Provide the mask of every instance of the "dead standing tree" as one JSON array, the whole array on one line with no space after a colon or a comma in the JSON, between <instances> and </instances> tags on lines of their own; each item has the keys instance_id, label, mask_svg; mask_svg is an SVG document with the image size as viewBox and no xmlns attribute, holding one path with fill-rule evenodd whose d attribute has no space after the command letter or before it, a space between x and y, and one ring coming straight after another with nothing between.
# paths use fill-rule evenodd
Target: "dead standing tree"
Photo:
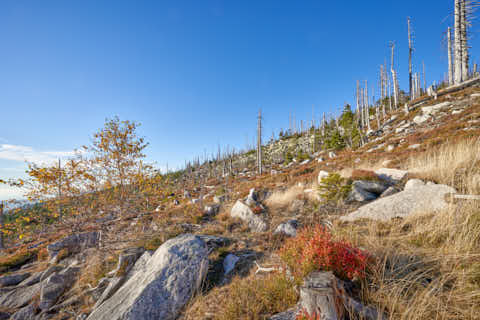
<instances>
[{"instance_id":1,"label":"dead standing tree","mask_svg":"<svg viewBox=\"0 0 480 320\"><path fill-rule=\"evenodd\" d=\"M394 100L394 108L396 109L398 105L398 81L396 72L394 66L394 55L395 43L393 40L390 44L391 52L391 65L392 81Z\"/></svg>"},{"instance_id":2,"label":"dead standing tree","mask_svg":"<svg viewBox=\"0 0 480 320\"><path fill-rule=\"evenodd\" d=\"M412 32L411 25L411 21L410 17L407 17L408 34L409 54L409 86L410 98L411 100L415 99L414 89L413 86L414 86L412 74L412 65L413 47ZM393 63L392 61L392 65L393 67Z\"/></svg>"},{"instance_id":3,"label":"dead standing tree","mask_svg":"<svg viewBox=\"0 0 480 320\"><path fill-rule=\"evenodd\" d=\"M262 175L262 146L261 148L262 142L262 138L261 140L262 132L262 121L261 108L258 113L257 133L257 162L258 174Z\"/></svg>"}]
</instances>

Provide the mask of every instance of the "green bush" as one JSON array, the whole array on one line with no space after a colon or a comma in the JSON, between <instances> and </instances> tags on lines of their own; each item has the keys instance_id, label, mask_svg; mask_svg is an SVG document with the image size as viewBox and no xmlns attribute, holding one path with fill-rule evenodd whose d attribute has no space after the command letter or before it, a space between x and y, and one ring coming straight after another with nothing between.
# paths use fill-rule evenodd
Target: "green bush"
<instances>
[{"instance_id":1,"label":"green bush","mask_svg":"<svg viewBox=\"0 0 480 320\"><path fill-rule=\"evenodd\" d=\"M321 197L326 201L330 201L339 202L346 198L350 192L352 187L346 180L336 173L331 173L326 177L322 179L321 178L321 182L318 187L319 192Z\"/></svg>"}]
</instances>

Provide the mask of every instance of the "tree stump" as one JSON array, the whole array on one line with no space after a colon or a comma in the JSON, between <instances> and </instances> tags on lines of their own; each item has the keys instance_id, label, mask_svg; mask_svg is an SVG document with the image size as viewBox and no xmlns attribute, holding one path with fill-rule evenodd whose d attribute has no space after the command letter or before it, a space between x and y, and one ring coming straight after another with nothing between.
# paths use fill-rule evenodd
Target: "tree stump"
<instances>
[{"instance_id":1,"label":"tree stump","mask_svg":"<svg viewBox=\"0 0 480 320\"><path fill-rule=\"evenodd\" d=\"M317 314L323 320L338 320L343 318L344 310L340 292L338 286L339 284L337 278L330 272L314 272L305 277L304 284L300 289L300 308L311 315Z\"/></svg>"}]
</instances>

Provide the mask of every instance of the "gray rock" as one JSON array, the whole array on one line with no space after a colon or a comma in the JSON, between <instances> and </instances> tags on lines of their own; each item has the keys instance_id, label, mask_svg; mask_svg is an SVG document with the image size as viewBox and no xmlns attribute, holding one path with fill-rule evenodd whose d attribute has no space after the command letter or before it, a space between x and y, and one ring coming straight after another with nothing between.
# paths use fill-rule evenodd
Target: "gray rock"
<instances>
[{"instance_id":1,"label":"gray rock","mask_svg":"<svg viewBox=\"0 0 480 320\"><path fill-rule=\"evenodd\" d=\"M216 204L215 205L211 205L205 206L204 211L205 214L210 216L214 216L218 214L220 209L220 205Z\"/></svg>"},{"instance_id":2,"label":"gray rock","mask_svg":"<svg viewBox=\"0 0 480 320\"><path fill-rule=\"evenodd\" d=\"M451 102L447 102L440 103L432 106L422 107L422 110L423 114L431 115L436 113L442 109L447 107L451 106Z\"/></svg>"},{"instance_id":3,"label":"gray rock","mask_svg":"<svg viewBox=\"0 0 480 320\"><path fill-rule=\"evenodd\" d=\"M424 114L422 115L418 115L413 118L413 122L417 124L418 125L424 123L430 119L432 117L428 114Z\"/></svg>"},{"instance_id":4,"label":"gray rock","mask_svg":"<svg viewBox=\"0 0 480 320\"><path fill-rule=\"evenodd\" d=\"M66 290L72 286L75 280L76 274L80 271L80 267L69 267L66 269L61 271L61 272L50 275L42 284L40 295L39 309L43 310L47 310L55 304L57 300Z\"/></svg>"},{"instance_id":5,"label":"gray rock","mask_svg":"<svg viewBox=\"0 0 480 320\"><path fill-rule=\"evenodd\" d=\"M33 303L20 309L9 319L12 320L22 320L33 319L33 318L36 314L38 312L38 308L35 305L35 303Z\"/></svg>"},{"instance_id":6,"label":"gray rock","mask_svg":"<svg viewBox=\"0 0 480 320\"><path fill-rule=\"evenodd\" d=\"M396 183L402 180L408 173L408 171L395 169L385 168L381 168L376 170L375 169L375 174L381 179L389 183Z\"/></svg>"},{"instance_id":7,"label":"gray rock","mask_svg":"<svg viewBox=\"0 0 480 320\"><path fill-rule=\"evenodd\" d=\"M382 198L390 196L399 192L401 191L396 188L392 186L388 188L380 195L380 198Z\"/></svg>"},{"instance_id":8,"label":"gray rock","mask_svg":"<svg viewBox=\"0 0 480 320\"><path fill-rule=\"evenodd\" d=\"M281 224L275 229L274 234L281 234L292 237L295 237L297 233L298 223L298 221L296 220L290 220Z\"/></svg>"},{"instance_id":9,"label":"gray rock","mask_svg":"<svg viewBox=\"0 0 480 320\"><path fill-rule=\"evenodd\" d=\"M87 319L94 320L98 319L109 320L125 320L156 319L171 320L176 319L181 310L200 286L207 272L208 266L208 250L205 244L200 238L193 235L183 235L169 240L159 247L150 259L110 298L93 311Z\"/></svg>"},{"instance_id":10,"label":"gray rock","mask_svg":"<svg viewBox=\"0 0 480 320\"><path fill-rule=\"evenodd\" d=\"M258 198L257 193L255 189L256 188L252 188L251 190L250 188L249 194L245 200L245 203L249 206L253 206L257 204Z\"/></svg>"},{"instance_id":11,"label":"gray rock","mask_svg":"<svg viewBox=\"0 0 480 320\"><path fill-rule=\"evenodd\" d=\"M227 275L234 269L236 264L240 259L239 257L233 254L228 254L225 258L223 262L224 275L226 276Z\"/></svg>"},{"instance_id":12,"label":"gray rock","mask_svg":"<svg viewBox=\"0 0 480 320\"><path fill-rule=\"evenodd\" d=\"M22 273L24 274L19 274L7 275L0 277L0 285L1 287L8 286L13 286L18 284L30 276L30 273Z\"/></svg>"},{"instance_id":13,"label":"gray rock","mask_svg":"<svg viewBox=\"0 0 480 320\"><path fill-rule=\"evenodd\" d=\"M254 214L250 207L245 204L239 200L235 204L231 210L230 215L234 218L239 218L247 223L251 230L255 232L263 232L267 230L267 225L265 221L259 216Z\"/></svg>"},{"instance_id":14,"label":"gray rock","mask_svg":"<svg viewBox=\"0 0 480 320\"><path fill-rule=\"evenodd\" d=\"M328 153L329 158L335 158L337 156L335 152L331 151Z\"/></svg>"},{"instance_id":15,"label":"gray rock","mask_svg":"<svg viewBox=\"0 0 480 320\"><path fill-rule=\"evenodd\" d=\"M387 221L393 218L398 217L404 218L416 213L431 213L448 208L448 204L443 197L448 193L455 193L455 189L445 185L438 185L430 182L426 184L417 179L412 179L407 182L404 191L377 200L361 207L356 211L340 218L343 221L354 221L363 218L382 221Z\"/></svg>"},{"instance_id":16,"label":"gray rock","mask_svg":"<svg viewBox=\"0 0 480 320\"><path fill-rule=\"evenodd\" d=\"M410 149L417 149L421 147L421 145L419 144L415 144L411 145L407 148Z\"/></svg>"},{"instance_id":17,"label":"gray rock","mask_svg":"<svg viewBox=\"0 0 480 320\"><path fill-rule=\"evenodd\" d=\"M347 197L346 201L349 202L355 201L360 202L362 202L374 200L377 198L377 195L373 193L367 191L353 184L352 186L352 190L351 191Z\"/></svg>"},{"instance_id":18,"label":"gray rock","mask_svg":"<svg viewBox=\"0 0 480 320\"><path fill-rule=\"evenodd\" d=\"M295 320L299 311L297 306L296 308L293 308L281 313L279 313L269 318L269 320Z\"/></svg>"},{"instance_id":19,"label":"gray rock","mask_svg":"<svg viewBox=\"0 0 480 320\"><path fill-rule=\"evenodd\" d=\"M31 302L40 292L41 288L40 282L30 286L18 286L12 290L0 292L0 307L9 308L19 308L25 306Z\"/></svg>"},{"instance_id":20,"label":"gray rock","mask_svg":"<svg viewBox=\"0 0 480 320\"><path fill-rule=\"evenodd\" d=\"M126 276L119 276L121 277L116 277L110 278L109 277L107 286L104 288L102 288L98 291L103 290L100 296L97 300L94 306L94 309L98 308L98 307L108 299L112 297L117 291L125 282L126 278Z\"/></svg>"},{"instance_id":21,"label":"gray rock","mask_svg":"<svg viewBox=\"0 0 480 320\"><path fill-rule=\"evenodd\" d=\"M363 180L357 180L359 181L354 181L352 185L353 188L363 189L363 190L374 194L379 195L385 191L388 187L385 183L377 181Z\"/></svg>"},{"instance_id":22,"label":"gray rock","mask_svg":"<svg viewBox=\"0 0 480 320\"><path fill-rule=\"evenodd\" d=\"M51 259L55 258L58 254L59 251L65 248L69 250L70 253L77 253L83 250L83 249L97 247L100 240L100 232L96 231L92 231L94 232L89 232L71 235L60 240L47 246L47 248L50 258Z\"/></svg>"}]
</instances>

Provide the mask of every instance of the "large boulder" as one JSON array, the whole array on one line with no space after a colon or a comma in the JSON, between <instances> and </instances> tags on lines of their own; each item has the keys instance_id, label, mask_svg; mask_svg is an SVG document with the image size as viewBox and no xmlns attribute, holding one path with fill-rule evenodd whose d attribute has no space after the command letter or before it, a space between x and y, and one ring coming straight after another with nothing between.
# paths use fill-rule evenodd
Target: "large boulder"
<instances>
[{"instance_id":1,"label":"large boulder","mask_svg":"<svg viewBox=\"0 0 480 320\"><path fill-rule=\"evenodd\" d=\"M436 184L431 182L425 183L417 179L412 179L407 182L404 191L379 199L363 206L354 212L340 218L343 221L353 221L364 218L382 221L387 221L393 218L398 217L404 218L415 213L419 213L423 212L428 213L434 212L448 208L448 204L444 198L447 193L456 193L455 189L446 185Z\"/></svg>"},{"instance_id":2,"label":"large boulder","mask_svg":"<svg viewBox=\"0 0 480 320\"><path fill-rule=\"evenodd\" d=\"M181 310L200 286L208 270L208 250L206 244L199 237L192 235L183 235L169 240L159 247L153 255L145 262L143 256L137 262L132 270L133 274L117 292L92 312L89 316L88 320L123 320L158 319L171 320L176 319ZM136 270L137 265L140 261L143 265Z\"/></svg>"},{"instance_id":3,"label":"large boulder","mask_svg":"<svg viewBox=\"0 0 480 320\"><path fill-rule=\"evenodd\" d=\"M239 218L247 223L251 230L255 232L263 232L267 230L267 225L265 221L259 216L253 213L249 206L248 206L241 201L239 199L232 208L230 213L231 217L235 218Z\"/></svg>"}]
</instances>

